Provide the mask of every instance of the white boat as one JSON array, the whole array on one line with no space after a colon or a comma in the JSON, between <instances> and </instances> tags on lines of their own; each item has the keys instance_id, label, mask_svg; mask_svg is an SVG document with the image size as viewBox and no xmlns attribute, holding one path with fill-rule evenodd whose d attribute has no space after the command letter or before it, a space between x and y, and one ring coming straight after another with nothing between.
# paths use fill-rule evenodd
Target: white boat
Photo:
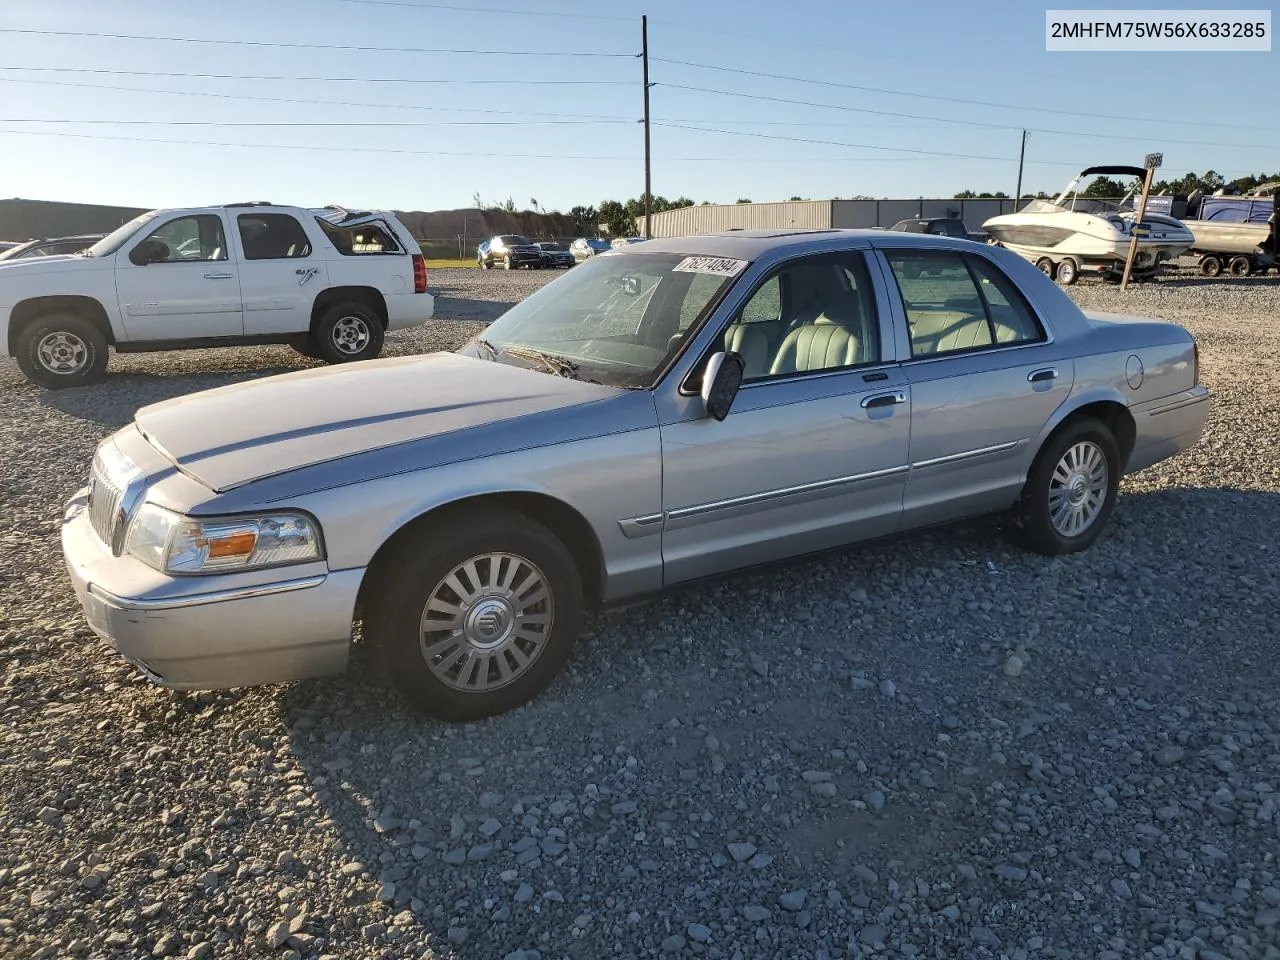
<instances>
[{"instance_id":1,"label":"white boat","mask_svg":"<svg viewBox=\"0 0 1280 960\"><path fill-rule=\"evenodd\" d=\"M1100 166L1084 169L1053 201L1033 200L1020 210L990 219L982 225L994 243L1007 247L1030 261L1063 284L1073 284L1084 270L1118 278L1123 272L1131 243L1136 215L1132 202L1147 173L1143 168L1124 166ZM1147 212L1143 219L1131 276L1142 279L1159 273L1167 262L1174 260L1192 247L1195 239L1186 225L1172 216ZM1082 181L1098 175L1134 177L1136 182L1119 202L1089 199L1078 195Z\"/></svg>"}]
</instances>

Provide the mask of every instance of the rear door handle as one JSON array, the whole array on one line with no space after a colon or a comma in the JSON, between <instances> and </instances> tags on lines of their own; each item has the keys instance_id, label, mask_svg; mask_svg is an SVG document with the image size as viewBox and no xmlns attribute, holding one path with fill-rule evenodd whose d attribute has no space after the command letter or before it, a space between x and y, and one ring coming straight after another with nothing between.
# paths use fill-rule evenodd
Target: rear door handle
<instances>
[{"instance_id":1,"label":"rear door handle","mask_svg":"<svg viewBox=\"0 0 1280 960\"><path fill-rule=\"evenodd\" d=\"M883 394L865 398L861 402L861 406L865 409L870 409L886 407L899 404L906 402L906 395L902 391L897 393Z\"/></svg>"},{"instance_id":2,"label":"rear door handle","mask_svg":"<svg viewBox=\"0 0 1280 960\"><path fill-rule=\"evenodd\" d=\"M1034 371L1028 375L1028 381L1033 383L1053 380L1057 378L1058 374L1056 369L1049 368Z\"/></svg>"},{"instance_id":3,"label":"rear door handle","mask_svg":"<svg viewBox=\"0 0 1280 960\"><path fill-rule=\"evenodd\" d=\"M234 274L228 273L207 273L203 275L207 279L212 279L216 280L225 279L232 279Z\"/></svg>"}]
</instances>

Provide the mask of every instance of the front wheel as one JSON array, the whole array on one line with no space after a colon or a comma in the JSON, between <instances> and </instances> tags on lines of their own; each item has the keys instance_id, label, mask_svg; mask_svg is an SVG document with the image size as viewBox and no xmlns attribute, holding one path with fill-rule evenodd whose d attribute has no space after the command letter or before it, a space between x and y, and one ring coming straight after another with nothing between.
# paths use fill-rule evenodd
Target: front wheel
<instances>
[{"instance_id":1,"label":"front wheel","mask_svg":"<svg viewBox=\"0 0 1280 960\"><path fill-rule=\"evenodd\" d=\"M1231 260L1228 269L1231 276L1236 277L1246 277L1250 275L1252 271L1252 262L1248 257L1238 256Z\"/></svg>"},{"instance_id":2,"label":"front wheel","mask_svg":"<svg viewBox=\"0 0 1280 960\"><path fill-rule=\"evenodd\" d=\"M17 339L16 358L21 371L30 381L51 390L90 385L104 378L107 365L108 347L107 339L97 325L87 318L72 312L55 311L41 315L23 329Z\"/></svg>"},{"instance_id":3,"label":"front wheel","mask_svg":"<svg viewBox=\"0 0 1280 960\"><path fill-rule=\"evenodd\" d=\"M1060 555L1086 550L1102 535L1116 501L1121 469L1118 447L1109 427L1096 419L1083 418L1070 423L1050 439L1037 457L1029 474L1018 508L1025 544L1030 550L1047 555Z\"/></svg>"},{"instance_id":4,"label":"front wheel","mask_svg":"<svg viewBox=\"0 0 1280 960\"><path fill-rule=\"evenodd\" d=\"M572 554L553 533L529 517L512 511L499 510L445 520L406 540L386 571L386 582L374 585L380 598L365 628L379 649L391 681L419 711L443 721L472 721L526 704L549 685L568 658L582 622L583 588Z\"/></svg>"},{"instance_id":5,"label":"front wheel","mask_svg":"<svg viewBox=\"0 0 1280 960\"><path fill-rule=\"evenodd\" d=\"M1068 257L1058 263L1056 270L1056 278L1059 283L1063 285L1071 285L1077 282L1079 274L1079 266L1077 262L1074 258Z\"/></svg>"},{"instance_id":6,"label":"front wheel","mask_svg":"<svg viewBox=\"0 0 1280 960\"><path fill-rule=\"evenodd\" d=\"M380 355L384 342L384 330L381 318L367 303L352 301L333 305L325 310L312 334L313 345L320 359L332 364L372 359Z\"/></svg>"},{"instance_id":7,"label":"front wheel","mask_svg":"<svg viewBox=\"0 0 1280 960\"><path fill-rule=\"evenodd\" d=\"M513 269L513 264L510 256L506 255L504 258L504 262L503 265L505 270L509 270Z\"/></svg>"}]
</instances>

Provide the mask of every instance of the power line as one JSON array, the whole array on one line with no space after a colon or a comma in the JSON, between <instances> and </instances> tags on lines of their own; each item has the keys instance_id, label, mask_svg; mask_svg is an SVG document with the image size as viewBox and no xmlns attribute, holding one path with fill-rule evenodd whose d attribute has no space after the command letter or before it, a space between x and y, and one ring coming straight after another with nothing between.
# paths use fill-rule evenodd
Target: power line
<instances>
[{"instance_id":1,"label":"power line","mask_svg":"<svg viewBox=\"0 0 1280 960\"><path fill-rule=\"evenodd\" d=\"M804 83L885 95L899 96L1000 109L1008 109L1119 121L1218 127L1233 129L1243 128L1240 124L1213 123L1197 120L1175 120L1162 117L1143 117L1102 114L1091 111L1073 111L1035 106L1020 105L872 87L833 81L769 73L719 65L713 65L673 59L654 57L652 61L693 68L775 80Z\"/></svg>"},{"instance_id":2,"label":"power line","mask_svg":"<svg viewBox=\"0 0 1280 960\"><path fill-rule=\"evenodd\" d=\"M2 66L0 70L12 71L135 76L200 79L309 82L436 84L485 84L494 85L509 84L530 85L633 86L631 81L566 79L511 79L465 78L432 79L428 78L348 77L221 74L89 68Z\"/></svg>"},{"instance_id":3,"label":"power line","mask_svg":"<svg viewBox=\"0 0 1280 960\"><path fill-rule=\"evenodd\" d=\"M923 156L943 158L1000 161L1010 161L1012 158L992 155L978 155L871 144L842 142L812 138L804 138L747 131L735 131L715 128L655 121L655 125L669 128L779 141L835 146L856 149L864 149L891 152L903 152ZM1053 161L1053 165L1075 165L1059 161ZM1052 163L1049 161L1027 161L1031 162Z\"/></svg>"},{"instance_id":4,"label":"power line","mask_svg":"<svg viewBox=\"0 0 1280 960\"><path fill-rule=\"evenodd\" d=\"M1025 129L1029 131L1044 134L1099 139L1130 140L1150 143L1151 137L1116 134L1103 134L1075 131L1068 131L992 122L923 115L786 98L677 84L663 83L657 85L673 89L794 105L902 119L906 119L1014 131ZM1229 143L1217 140L1174 140L1161 137L1161 142L1166 144L1273 150L1280 149L1280 145Z\"/></svg>"},{"instance_id":5,"label":"power line","mask_svg":"<svg viewBox=\"0 0 1280 960\"><path fill-rule=\"evenodd\" d=\"M583 125L616 124L630 124L635 122L628 118L604 119L523 119L501 120L434 120L412 121L232 121L210 120L141 120L46 118L3 118L0 123L75 124L165 126L254 127L274 128L289 127L321 128L330 127L359 128L461 126Z\"/></svg>"},{"instance_id":6,"label":"power line","mask_svg":"<svg viewBox=\"0 0 1280 960\"><path fill-rule=\"evenodd\" d=\"M539 51L406 47L384 47L341 44L331 44L161 36L103 33L76 31L0 28L0 33L45 36L135 40L141 41L246 46L270 48L281 48L344 51L434 54L485 55L501 56L541 57L623 58L633 59L635 54L586 51Z\"/></svg>"},{"instance_id":7,"label":"power line","mask_svg":"<svg viewBox=\"0 0 1280 960\"><path fill-rule=\"evenodd\" d=\"M627 122L634 122L635 118L615 115L573 114L487 108L464 108L431 106L418 103L407 104L374 103L358 101L261 96L202 91L178 90L52 80L0 77L0 83L43 85L106 91L234 100L252 102L351 107L373 109L424 111L469 114L499 115ZM862 128L872 126L876 129L884 129L884 125L830 123L826 122L726 118L670 117L670 122L735 124L739 125ZM894 129L929 129L921 126L900 125Z\"/></svg>"},{"instance_id":8,"label":"power line","mask_svg":"<svg viewBox=\"0 0 1280 960\"><path fill-rule=\"evenodd\" d=\"M627 17L595 14L571 13L556 11L481 7L432 3L409 2L409 0L343 0L343 2L361 4L407 8L423 10L436 10L478 14L499 14L517 16L536 16L633 23L635 18Z\"/></svg>"},{"instance_id":9,"label":"power line","mask_svg":"<svg viewBox=\"0 0 1280 960\"><path fill-rule=\"evenodd\" d=\"M85 134L62 131L38 131L0 128L0 135L58 137L101 141L166 144L184 146L209 146L254 149L268 149L377 154L401 154L414 156L557 160L587 160L636 162L638 158L632 155L520 154L509 152L498 153L363 147L346 145L274 144ZM936 163L936 157L855 157L808 157L746 158L738 156L676 156L663 158L668 162L765 163L790 164L794 163L901 162L922 160ZM1040 161L1047 164L1066 166L1071 165L1052 161ZM961 156L954 159L986 159Z\"/></svg>"}]
</instances>

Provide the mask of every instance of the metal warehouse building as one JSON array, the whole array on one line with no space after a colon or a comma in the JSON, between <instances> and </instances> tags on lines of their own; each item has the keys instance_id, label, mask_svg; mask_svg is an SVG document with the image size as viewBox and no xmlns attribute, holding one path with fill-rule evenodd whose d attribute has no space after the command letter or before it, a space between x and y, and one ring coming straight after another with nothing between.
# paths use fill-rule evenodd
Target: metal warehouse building
<instances>
[{"instance_id":1,"label":"metal warehouse building","mask_svg":"<svg viewBox=\"0 0 1280 960\"><path fill-rule=\"evenodd\" d=\"M901 220L920 217L935 218L958 218L964 222L969 232L979 232L985 221L1000 214L1013 212L1014 201L1010 199L917 199L822 200L691 206L654 214L652 218L652 237L659 238L715 233L733 229L852 228L890 227ZM644 234L644 218L639 217L639 233Z\"/></svg>"}]
</instances>

